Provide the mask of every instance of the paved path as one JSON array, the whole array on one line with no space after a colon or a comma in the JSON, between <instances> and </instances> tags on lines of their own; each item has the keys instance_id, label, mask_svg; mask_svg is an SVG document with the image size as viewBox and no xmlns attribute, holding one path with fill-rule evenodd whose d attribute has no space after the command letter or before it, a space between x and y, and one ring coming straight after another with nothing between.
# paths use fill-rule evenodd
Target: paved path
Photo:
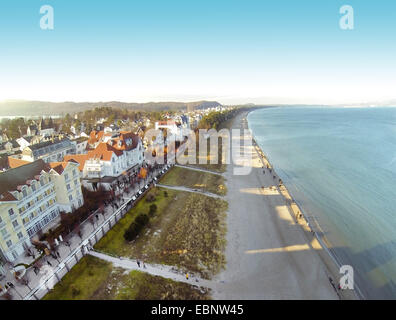
<instances>
[{"instance_id":1,"label":"paved path","mask_svg":"<svg viewBox=\"0 0 396 320\"><path fill-rule=\"evenodd\" d=\"M142 263L140 268L137 264L137 260L133 260L126 258L122 257L118 258L111 256L95 251L90 251L88 254L95 257L112 263L114 266L129 270L135 270L147 273L152 275L159 276L166 278L171 279L175 281L187 283L193 285L201 286L209 288L213 288L217 285L212 281L206 280L189 273L189 278L187 281L185 274L181 271L176 268L171 266L163 265L149 264L145 263L146 268L143 268Z\"/></svg>"},{"instance_id":2,"label":"paved path","mask_svg":"<svg viewBox=\"0 0 396 320\"><path fill-rule=\"evenodd\" d=\"M224 176L224 174L222 173L217 172L209 170L199 168L190 166L180 165L177 164L174 166L179 167L192 170L197 171L203 172L216 175L220 176Z\"/></svg>"},{"instance_id":3,"label":"paved path","mask_svg":"<svg viewBox=\"0 0 396 320\"><path fill-rule=\"evenodd\" d=\"M224 197L219 195L214 194L209 192L197 189L192 189L187 187L181 186L172 186L160 184L156 184L157 187L160 187L175 190L188 192L201 194L210 197L220 199L224 199Z\"/></svg>"}]
</instances>

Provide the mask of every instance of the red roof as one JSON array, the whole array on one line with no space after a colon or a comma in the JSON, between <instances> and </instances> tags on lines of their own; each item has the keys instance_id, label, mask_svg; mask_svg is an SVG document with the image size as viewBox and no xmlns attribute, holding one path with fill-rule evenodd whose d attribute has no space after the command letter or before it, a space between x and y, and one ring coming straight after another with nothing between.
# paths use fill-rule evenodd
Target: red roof
<instances>
[{"instance_id":1,"label":"red roof","mask_svg":"<svg viewBox=\"0 0 396 320\"><path fill-rule=\"evenodd\" d=\"M89 141L88 139L88 144L94 144L100 141L102 138L104 134L104 131L97 131L93 130L90 134Z\"/></svg>"},{"instance_id":2,"label":"red roof","mask_svg":"<svg viewBox=\"0 0 396 320\"><path fill-rule=\"evenodd\" d=\"M68 163L69 162L63 161L65 162L53 162L49 163L50 168L54 170L60 175L62 174Z\"/></svg>"},{"instance_id":3,"label":"red roof","mask_svg":"<svg viewBox=\"0 0 396 320\"><path fill-rule=\"evenodd\" d=\"M86 154L79 154L75 155L67 155L64 157L64 161L67 162L71 162L78 163L79 165L79 170L82 171L83 171L85 164L86 160L88 160L88 155Z\"/></svg>"},{"instance_id":4,"label":"red roof","mask_svg":"<svg viewBox=\"0 0 396 320\"><path fill-rule=\"evenodd\" d=\"M8 159L8 163L10 168L15 168L31 163L31 162L9 156Z\"/></svg>"}]
</instances>

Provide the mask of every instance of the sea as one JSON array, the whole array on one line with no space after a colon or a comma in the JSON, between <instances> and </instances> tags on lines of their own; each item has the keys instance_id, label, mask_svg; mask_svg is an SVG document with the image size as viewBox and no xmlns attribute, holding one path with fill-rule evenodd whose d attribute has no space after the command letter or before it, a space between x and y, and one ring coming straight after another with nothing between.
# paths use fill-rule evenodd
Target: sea
<instances>
[{"instance_id":1,"label":"sea","mask_svg":"<svg viewBox=\"0 0 396 320\"><path fill-rule=\"evenodd\" d=\"M396 107L369 107L365 108L337 107L290 106L258 109L249 113L248 123L254 137L293 197L315 229L329 252L338 264L352 266L356 292L367 299L396 299Z\"/></svg>"}]
</instances>

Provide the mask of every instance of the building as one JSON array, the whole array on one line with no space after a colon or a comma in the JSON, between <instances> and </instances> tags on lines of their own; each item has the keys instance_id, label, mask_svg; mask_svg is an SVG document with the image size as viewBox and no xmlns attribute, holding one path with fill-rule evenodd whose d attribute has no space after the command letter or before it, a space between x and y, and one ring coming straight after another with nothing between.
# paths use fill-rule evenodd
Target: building
<instances>
[{"instance_id":1,"label":"building","mask_svg":"<svg viewBox=\"0 0 396 320\"><path fill-rule=\"evenodd\" d=\"M0 253L6 261L14 261L26 251L31 245L31 239L35 237L40 230L44 230L58 221L60 212L69 212L83 205L83 199L78 172L78 164L73 162L45 163L42 159L32 162L28 162L21 160L9 164L12 168L4 173L0 173Z\"/></svg>"},{"instance_id":2,"label":"building","mask_svg":"<svg viewBox=\"0 0 396 320\"><path fill-rule=\"evenodd\" d=\"M73 143L74 149L73 153L78 154L86 154L87 152L88 140L90 140L86 137L81 137L71 140L72 145Z\"/></svg>"},{"instance_id":3,"label":"building","mask_svg":"<svg viewBox=\"0 0 396 320\"><path fill-rule=\"evenodd\" d=\"M52 118L50 117L47 122L46 120L42 118L39 123L38 127L39 133L42 137L51 137L56 132L54 124Z\"/></svg>"},{"instance_id":4,"label":"building","mask_svg":"<svg viewBox=\"0 0 396 320\"><path fill-rule=\"evenodd\" d=\"M37 125L33 124L27 127L27 136L34 136L38 134L39 132Z\"/></svg>"},{"instance_id":5,"label":"building","mask_svg":"<svg viewBox=\"0 0 396 320\"><path fill-rule=\"evenodd\" d=\"M184 134L186 133L185 128L183 128L181 124L173 120L169 120L165 121L161 121L155 122L155 129L158 130L167 130L167 139L169 140L174 139L174 141L179 141L179 142L183 141L188 134Z\"/></svg>"},{"instance_id":6,"label":"building","mask_svg":"<svg viewBox=\"0 0 396 320\"><path fill-rule=\"evenodd\" d=\"M23 151L23 149L31 145L31 142L33 137L31 136L26 136L28 137L23 137L16 139L16 140L20 147L20 151Z\"/></svg>"},{"instance_id":7,"label":"building","mask_svg":"<svg viewBox=\"0 0 396 320\"><path fill-rule=\"evenodd\" d=\"M41 159L48 163L53 162L62 161L65 155L69 154L73 154L75 150L73 145L69 139L55 139L43 142L25 147L20 155L10 157L17 157L23 160L31 162Z\"/></svg>"},{"instance_id":8,"label":"building","mask_svg":"<svg viewBox=\"0 0 396 320\"><path fill-rule=\"evenodd\" d=\"M143 164L144 158L144 149L140 137L131 132L122 132L111 135L107 135L102 132L91 134L90 142L97 146L93 150L89 150L87 154L78 154L65 156L64 161L73 161L78 162L82 178L89 180L94 180L103 179L103 181L112 181L108 178L115 178L127 172L138 168ZM99 136L101 141L96 142Z\"/></svg>"}]
</instances>

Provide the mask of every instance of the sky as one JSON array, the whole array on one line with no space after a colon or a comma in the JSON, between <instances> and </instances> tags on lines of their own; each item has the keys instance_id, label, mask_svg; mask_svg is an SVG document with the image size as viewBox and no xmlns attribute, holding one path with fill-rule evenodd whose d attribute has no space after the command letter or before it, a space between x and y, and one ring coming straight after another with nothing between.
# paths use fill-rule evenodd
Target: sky
<instances>
[{"instance_id":1,"label":"sky","mask_svg":"<svg viewBox=\"0 0 396 320\"><path fill-rule=\"evenodd\" d=\"M323 104L383 101L396 98L396 2L392 0L298 0L257 1L249 0L182 0L107 1L45 0L0 0L0 100L13 99L56 101L123 101L128 102L216 100L225 104L250 103L290 103ZM40 7L48 4L54 8L54 30L40 29ZM354 10L354 30L342 30L339 25L342 5L351 5Z\"/></svg>"}]
</instances>

